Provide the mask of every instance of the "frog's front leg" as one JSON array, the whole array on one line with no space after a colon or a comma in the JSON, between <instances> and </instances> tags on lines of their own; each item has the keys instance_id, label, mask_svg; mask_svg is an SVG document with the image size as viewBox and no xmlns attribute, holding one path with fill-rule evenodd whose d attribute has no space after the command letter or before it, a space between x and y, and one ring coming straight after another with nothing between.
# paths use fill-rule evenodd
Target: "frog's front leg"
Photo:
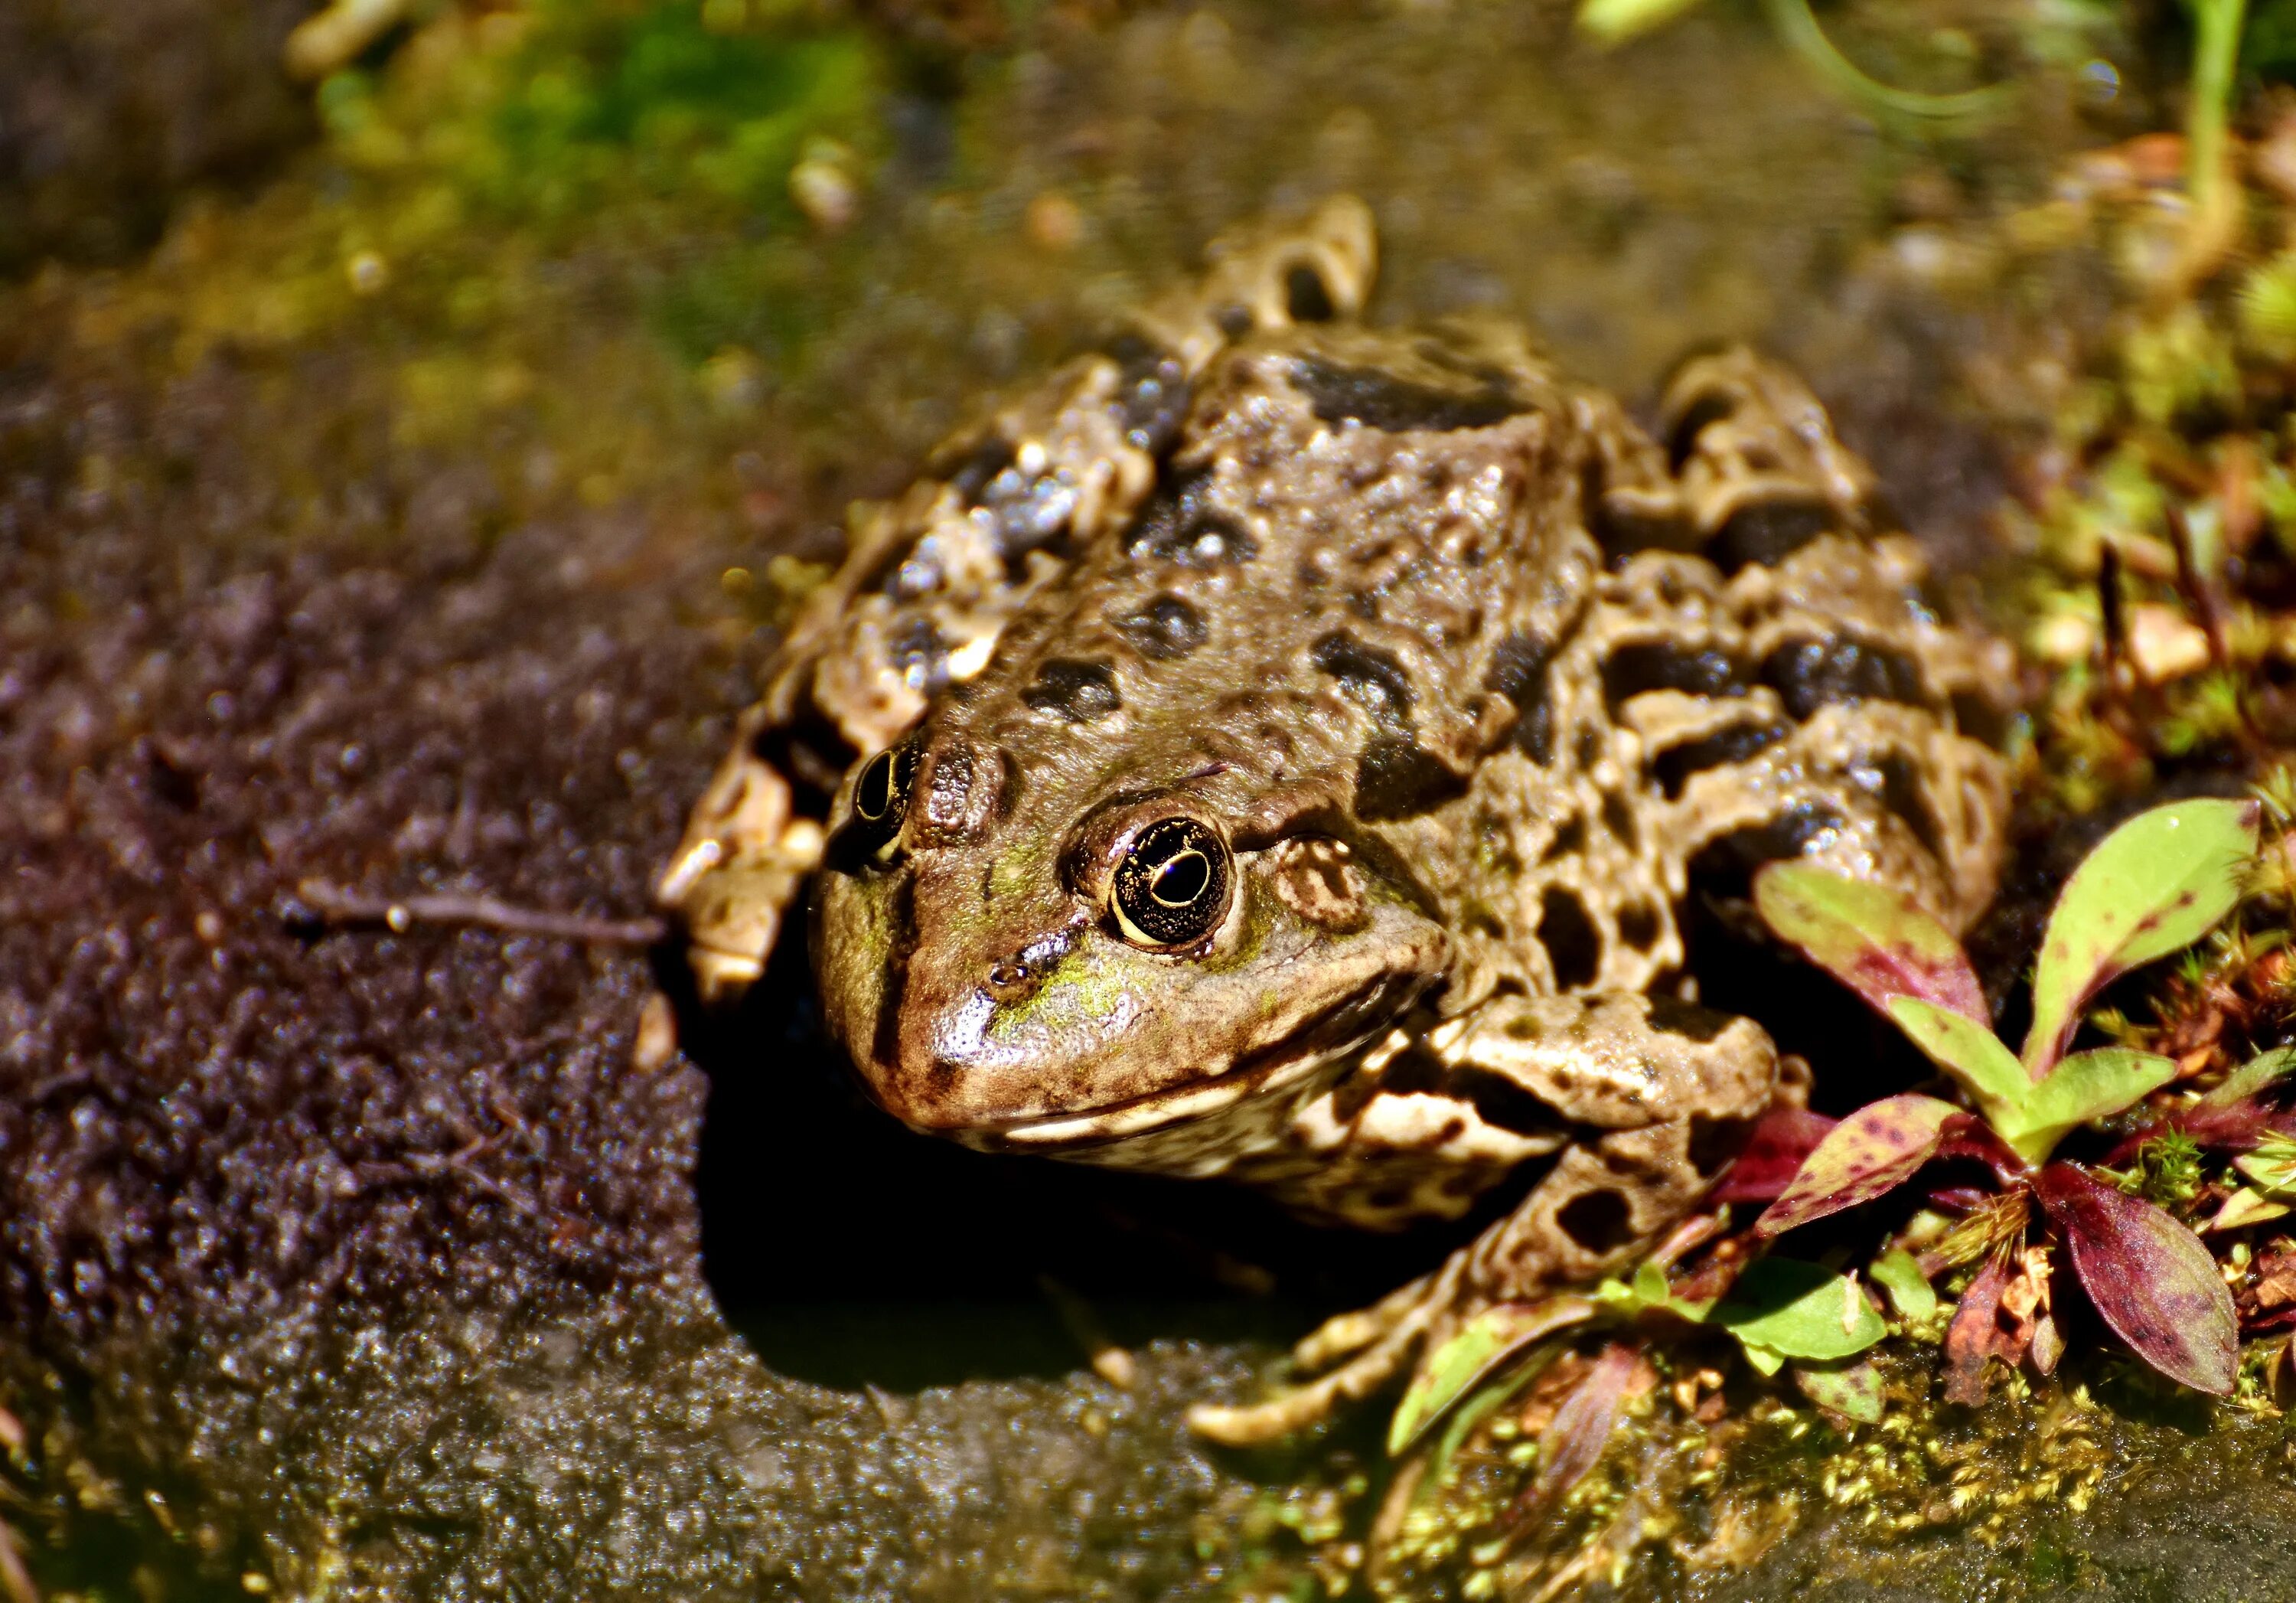
<instances>
[{"instance_id":1,"label":"frog's front leg","mask_svg":"<svg viewBox=\"0 0 2296 1603\"><path fill-rule=\"evenodd\" d=\"M1330 1370L1302 1389L1256 1408L1198 1408L1190 1418L1201 1434L1238 1446L1276 1439L1377 1388L1486 1306L1528 1302L1618 1270L1645 1252L1700 1201L1775 1094L1779 1061L1771 1039L1751 1021L1642 993L1534 998L1503 994L1431 1030L1418 1046L1377 1063L1374 1071L1400 1089L1339 1088L1301 1114L1305 1140L1331 1142L1334 1106L1350 1106L1334 1166L1384 1201L1454 1161L1472 1186L1442 1185L1429 1196L1485 1189L1506 1179L1507 1167L1489 1164L1495 1143L1483 1111L1500 1114L1548 1165L1520 1204L1431 1273L1368 1310L1338 1317L1301 1343L1292 1356L1302 1371ZM1543 1141L1529 1129L1533 1107L1552 1121ZM1323 1187L1315 1200L1321 1210L1338 1211L1344 1204ZM1439 1139L1406 1145L1397 1136L1415 1130Z\"/></svg>"}]
</instances>

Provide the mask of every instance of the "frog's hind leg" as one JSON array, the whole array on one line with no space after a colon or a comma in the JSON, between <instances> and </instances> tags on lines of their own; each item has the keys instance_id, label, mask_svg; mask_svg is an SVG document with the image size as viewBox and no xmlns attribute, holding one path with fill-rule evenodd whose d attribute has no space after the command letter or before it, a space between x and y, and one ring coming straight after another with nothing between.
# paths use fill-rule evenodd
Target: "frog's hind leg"
<instances>
[{"instance_id":1,"label":"frog's hind leg","mask_svg":"<svg viewBox=\"0 0 2296 1603\"><path fill-rule=\"evenodd\" d=\"M1430 1032L1421 1049L1450 1072L1450 1081L1402 1094L1441 1097L1496 1079L1541 1107L1559 1134L1553 1162L1513 1209L1428 1275L1367 1310L1331 1319L1294 1351L1302 1371L1347 1360L1303 1388L1252 1409L1198 1409L1190 1420L1201 1433L1231 1445L1267 1442L1320 1419L1336 1404L1365 1397L1444 1341L1478 1311L1496 1304L1529 1303L1625 1268L1696 1206L1776 1092L1779 1064L1770 1038L1751 1021L1639 993L1533 998L1505 992ZM1380 1091L1366 1103L1355 1128L1365 1132L1426 1126L1425 1121L1376 1117ZM1442 1155L1422 1149L1395 1155L1414 1168ZM1360 1161L1366 1178L1378 1169L1375 1155Z\"/></svg>"},{"instance_id":2,"label":"frog's hind leg","mask_svg":"<svg viewBox=\"0 0 2296 1603\"><path fill-rule=\"evenodd\" d=\"M1361 1401L1407 1369L1434 1324L1451 1304L1465 1262L1456 1255L1439 1270L1411 1282L1372 1308L1334 1317L1295 1346L1292 1357L1296 1368L1312 1373L1346 1356L1347 1361L1301 1387L1263 1403L1243 1407L1202 1404L1191 1409L1187 1421L1195 1433L1227 1446L1255 1446L1276 1441L1323 1420L1341 1404Z\"/></svg>"}]
</instances>

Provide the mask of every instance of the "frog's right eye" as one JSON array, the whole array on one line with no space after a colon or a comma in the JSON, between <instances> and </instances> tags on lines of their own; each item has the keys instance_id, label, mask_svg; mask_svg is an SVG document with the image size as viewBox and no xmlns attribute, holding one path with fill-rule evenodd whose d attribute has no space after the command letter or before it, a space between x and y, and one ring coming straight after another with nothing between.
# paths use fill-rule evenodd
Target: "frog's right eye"
<instances>
[{"instance_id":1,"label":"frog's right eye","mask_svg":"<svg viewBox=\"0 0 2296 1603\"><path fill-rule=\"evenodd\" d=\"M881 852L898 836L904 820L918 759L914 747L903 746L881 752L865 765L855 781L852 801L854 828Z\"/></svg>"},{"instance_id":2,"label":"frog's right eye","mask_svg":"<svg viewBox=\"0 0 2296 1603\"><path fill-rule=\"evenodd\" d=\"M1140 831L1113 875L1110 905L1122 935L1132 943L1153 949L1168 950L1197 942L1218 926L1228 911L1232 875L1227 848L1210 828L1189 818L1174 818L1152 824Z\"/></svg>"}]
</instances>

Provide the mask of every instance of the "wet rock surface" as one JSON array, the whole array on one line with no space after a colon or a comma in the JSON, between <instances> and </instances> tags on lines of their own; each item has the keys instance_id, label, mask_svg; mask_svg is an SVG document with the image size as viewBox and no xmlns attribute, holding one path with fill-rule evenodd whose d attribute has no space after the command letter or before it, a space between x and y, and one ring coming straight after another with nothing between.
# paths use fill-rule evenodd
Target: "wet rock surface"
<instances>
[{"instance_id":1,"label":"wet rock surface","mask_svg":"<svg viewBox=\"0 0 2296 1603\"><path fill-rule=\"evenodd\" d=\"M390 506L390 549L280 538L278 499L234 469L230 382L185 384L156 404L18 368L0 395L0 590L10 601L0 661L0 1316L10 1336L5 1402L29 1429L30 1530L59 1539L59 1582L258 1575L337 1596L973 1596L1006 1567L1115 1598L1162 1596L1222 1555L1178 1541L1193 1515L1245 1492L1176 1439L1181 1398L1239 1378L1234 1358L1185 1346L1153 1357L1129 1396L1088 1376L878 1399L776 1379L728 1330L700 1275L692 1176L706 1083L683 1059L649 1074L630 1065L632 1031L652 975L644 949L481 930L330 926L302 893L311 879L386 896L472 890L558 913L631 914L725 726L695 687L737 698L741 662L677 615L681 583L627 516L492 533L453 479L346 484Z\"/></svg>"},{"instance_id":2,"label":"wet rock surface","mask_svg":"<svg viewBox=\"0 0 2296 1603\"><path fill-rule=\"evenodd\" d=\"M258 177L315 130L308 102L279 70L281 46L297 22L317 7L314 0L259 0L249 4L217 5L203 0L28 0L0 7L0 276L53 255L80 261L118 261L152 243L183 190L199 183L242 186Z\"/></svg>"}]
</instances>

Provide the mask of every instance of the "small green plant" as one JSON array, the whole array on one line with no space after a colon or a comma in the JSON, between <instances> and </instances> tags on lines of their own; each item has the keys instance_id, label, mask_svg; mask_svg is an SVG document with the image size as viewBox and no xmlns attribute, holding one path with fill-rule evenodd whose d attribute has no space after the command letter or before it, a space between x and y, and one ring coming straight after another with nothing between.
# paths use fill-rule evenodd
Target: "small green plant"
<instances>
[{"instance_id":1,"label":"small green plant","mask_svg":"<svg viewBox=\"0 0 2296 1603\"><path fill-rule=\"evenodd\" d=\"M2045 1219L2103 1320L2139 1358L2169 1378L2208 1393L2228 1394L2237 1376L2238 1330L2233 1304L2210 1253L2189 1228L2096 1166L2052 1158L2073 1130L2131 1109L2177 1074L2173 1059L2119 1046L2069 1052L2088 1003L2114 978L2199 941L2236 906L2259 843L2257 804L2204 799L2142 813L2110 835L2068 880L2053 911L2033 977L2033 1022L2020 1054L1994 1035L1973 968L1955 937L1908 897L1800 863L1771 864L1756 878L1755 904L1770 927L1889 1017L1960 1089L1971 1106L1914 1092L1869 1104L1825 1133L1753 1228L1762 1241L1884 1195L1940 1155L1979 1159L1997 1188L1920 1261L1924 1278L1977 1263L1946 1336L1952 1396L1980 1398L1989 1358L2053 1367L2060 1339L2046 1308L2053 1244L2027 1246L2034 1219ZM2152 1167L2182 1185L2183 1153L2169 1153Z\"/></svg>"},{"instance_id":2,"label":"small green plant","mask_svg":"<svg viewBox=\"0 0 2296 1603\"><path fill-rule=\"evenodd\" d=\"M1840 95L1880 118L1900 121L1952 124L1991 116L2007 105L2010 90L2002 84L1952 94L1928 94L1903 89L1877 81L1842 54L1825 35L1805 0L1763 0L1764 9L1776 35L1820 79ZM1698 0L1582 0L1576 17L1580 29L1602 44L1615 44L1652 29L1692 8Z\"/></svg>"}]
</instances>

